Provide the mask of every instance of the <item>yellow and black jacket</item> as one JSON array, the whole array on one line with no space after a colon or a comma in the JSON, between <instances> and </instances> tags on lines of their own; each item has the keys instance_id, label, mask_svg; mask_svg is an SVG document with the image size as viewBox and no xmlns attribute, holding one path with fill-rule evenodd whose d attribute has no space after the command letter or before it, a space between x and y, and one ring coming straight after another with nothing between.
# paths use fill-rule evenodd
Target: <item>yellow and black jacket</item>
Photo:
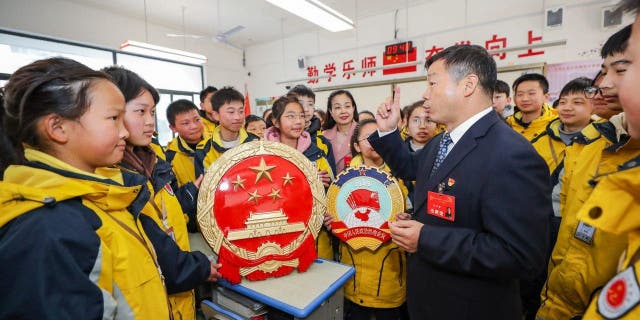
<instances>
[{"instance_id":1,"label":"yellow and black jacket","mask_svg":"<svg viewBox=\"0 0 640 320\"><path fill-rule=\"evenodd\" d=\"M164 234L150 218L140 213L149 196L143 176L123 173L116 169L101 171L109 177L83 172L47 154L28 148L25 153L27 164L10 166L5 172L4 181L0 182L0 275L0 294L3 298L3 306L0 310L0 318L51 319L135 319L169 319L167 292L179 292L207 278L210 270L198 270L183 257L171 239Z\"/></svg>"},{"instance_id":2,"label":"yellow and black jacket","mask_svg":"<svg viewBox=\"0 0 640 320\"><path fill-rule=\"evenodd\" d=\"M204 132L203 130L203 135L205 139L211 137L216 127L216 124L207 117L206 114L203 110L199 110L199 112L203 126Z\"/></svg>"},{"instance_id":3,"label":"yellow and black jacket","mask_svg":"<svg viewBox=\"0 0 640 320\"><path fill-rule=\"evenodd\" d=\"M311 137L315 142L316 146L322 151L330 166L333 173L335 174L336 170L332 147L331 144L327 138L323 136L319 119L315 115L310 119L310 124L305 130L309 133Z\"/></svg>"},{"instance_id":4,"label":"yellow and black jacket","mask_svg":"<svg viewBox=\"0 0 640 320\"><path fill-rule=\"evenodd\" d=\"M640 190L640 158L634 158L625 163L614 173L601 176L595 179L596 186L591 195L580 210L578 214L578 218L599 230L628 238L628 242L623 249L623 253L619 258L611 257L611 264L616 266L611 278L597 291L590 296L590 303L583 319L640 319L640 301L637 269L640 267L640 215L640 201L638 197L638 190Z\"/></svg>"},{"instance_id":5,"label":"yellow and black jacket","mask_svg":"<svg viewBox=\"0 0 640 320\"><path fill-rule=\"evenodd\" d=\"M166 160L165 151L164 147L161 145L160 144L157 138L157 134L154 133L151 144L149 145L154 151L161 159Z\"/></svg>"},{"instance_id":6,"label":"yellow and black jacket","mask_svg":"<svg viewBox=\"0 0 640 320\"><path fill-rule=\"evenodd\" d=\"M165 158L172 166L177 179L178 185L180 187L188 183L195 181L198 176L204 173L201 165L195 165L204 159L204 155L201 150L204 148L207 143L208 139L202 139L197 145L194 151L182 138L178 136L168 143L165 153Z\"/></svg>"},{"instance_id":7,"label":"yellow and black jacket","mask_svg":"<svg viewBox=\"0 0 640 320\"><path fill-rule=\"evenodd\" d=\"M192 183L186 184L179 188L174 174L169 163L157 157L153 166L152 176L147 181L147 186L151 193L150 200L142 210L143 213L152 218L163 231L173 238L180 249L186 252L190 251L189 237L187 230L187 221L195 219L196 213L197 190ZM195 319L195 295L192 289L184 292L175 293L168 296L171 304L174 319ZM128 170L134 173L143 174L131 166L121 161L120 165L124 170ZM198 255L194 258L206 267L210 265L209 259L202 259L202 255ZM189 215L183 212L183 208L189 210Z\"/></svg>"},{"instance_id":8,"label":"yellow and black jacket","mask_svg":"<svg viewBox=\"0 0 640 320\"><path fill-rule=\"evenodd\" d=\"M615 274L618 258L627 243L626 235L618 235L589 224L578 217L578 213L594 191L595 183L594 177L617 171L618 166L634 156L640 155L639 145L625 137L619 140L614 125L607 121L591 123L590 127L596 130L600 137L587 144L578 144L567 149L566 168L561 193L562 204L561 209L562 218L556 244L553 250L549 264L548 279L541 293L542 304L537 314L538 319L559 319L568 318L584 313L595 290L603 286L607 280Z\"/></svg>"},{"instance_id":9,"label":"yellow and black jacket","mask_svg":"<svg viewBox=\"0 0 640 320\"><path fill-rule=\"evenodd\" d=\"M358 305L373 308L395 308L400 306L406 301L406 259L405 252L392 242L383 243L375 252L365 249L355 251L344 243L340 243L340 262L354 266L356 273L344 286L344 292L345 298ZM350 167L357 167L363 164L361 156L357 155L351 160ZM407 190L402 182L398 179L405 200L407 196ZM390 169L385 164L383 170L389 173Z\"/></svg>"},{"instance_id":10,"label":"yellow and black jacket","mask_svg":"<svg viewBox=\"0 0 640 320\"><path fill-rule=\"evenodd\" d=\"M531 141L539 135L543 133L549 123L557 117L557 110L552 108L551 106L546 103L543 104L541 116L537 118L530 123L524 123L522 120L522 113L519 111L513 115L509 116L506 120L507 124L513 128L516 131L522 135L528 140Z\"/></svg>"},{"instance_id":11,"label":"yellow and black jacket","mask_svg":"<svg viewBox=\"0 0 640 320\"><path fill-rule=\"evenodd\" d=\"M533 146L543 159L544 159L548 166L550 174L553 174L559 166L561 166L564 159L566 145L562 140L560 136L560 132L561 120L556 118L556 119L550 122L543 133L540 134L531 141Z\"/></svg>"},{"instance_id":12,"label":"yellow and black jacket","mask_svg":"<svg viewBox=\"0 0 640 320\"><path fill-rule=\"evenodd\" d=\"M221 156L225 152L230 149L224 147L220 133L220 127L216 127L212 135L206 142L202 147L202 152L204 156L202 164L202 169L195 169L198 170L202 170L203 172ZM249 133L242 127L239 132L239 144L260 139L255 134ZM197 149L200 149L200 145L198 145ZM196 165L200 165L198 162Z\"/></svg>"}]
</instances>

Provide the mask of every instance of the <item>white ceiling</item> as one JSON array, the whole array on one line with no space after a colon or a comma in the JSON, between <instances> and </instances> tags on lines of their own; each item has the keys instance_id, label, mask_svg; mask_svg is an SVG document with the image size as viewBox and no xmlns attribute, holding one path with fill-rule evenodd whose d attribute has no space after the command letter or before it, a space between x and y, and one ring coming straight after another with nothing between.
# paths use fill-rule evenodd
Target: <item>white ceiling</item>
<instances>
[{"instance_id":1,"label":"white ceiling","mask_svg":"<svg viewBox=\"0 0 640 320\"><path fill-rule=\"evenodd\" d=\"M318 27L263 0L146 0L146 8L147 21L152 24L158 24L178 30L186 30L186 34L198 35L213 38L218 33L222 33L238 25L246 26L246 28L228 37L228 40L241 47L247 47L252 45L271 41L295 34L314 30ZM391 12L434 0L322 0L322 2L350 18L355 22L362 18ZM145 0L68 0L73 2L144 20L145 14L144 6ZM183 27L182 18L183 6L185 10L185 22ZM221 14L216 11L219 5Z\"/></svg>"}]
</instances>

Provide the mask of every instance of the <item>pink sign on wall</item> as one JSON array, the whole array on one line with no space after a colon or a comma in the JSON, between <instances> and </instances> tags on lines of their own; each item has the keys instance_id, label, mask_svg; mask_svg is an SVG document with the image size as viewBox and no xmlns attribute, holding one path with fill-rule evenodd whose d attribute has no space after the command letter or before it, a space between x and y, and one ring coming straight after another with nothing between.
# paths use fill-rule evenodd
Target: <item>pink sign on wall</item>
<instances>
[{"instance_id":1,"label":"pink sign on wall","mask_svg":"<svg viewBox=\"0 0 640 320\"><path fill-rule=\"evenodd\" d=\"M549 82L549 91L550 97L549 101L552 102L558 99L560 92L565 84L574 79L580 77L585 77L593 79L601 68L602 60L587 60L585 61L580 61L547 65L546 70L546 76Z\"/></svg>"}]
</instances>

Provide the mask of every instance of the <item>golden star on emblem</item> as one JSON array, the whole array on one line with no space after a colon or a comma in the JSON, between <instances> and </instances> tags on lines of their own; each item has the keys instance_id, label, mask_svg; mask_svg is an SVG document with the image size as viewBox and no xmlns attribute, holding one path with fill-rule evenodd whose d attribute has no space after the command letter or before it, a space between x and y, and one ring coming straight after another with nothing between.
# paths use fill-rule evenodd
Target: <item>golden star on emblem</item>
<instances>
[{"instance_id":1,"label":"golden star on emblem","mask_svg":"<svg viewBox=\"0 0 640 320\"><path fill-rule=\"evenodd\" d=\"M290 176L289 172L287 172L287 174L281 178L285 181L283 181L283 186L284 186L288 184L294 185L292 181L295 177Z\"/></svg>"},{"instance_id":2,"label":"golden star on emblem","mask_svg":"<svg viewBox=\"0 0 640 320\"><path fill-rule=\"evenodd\" d=\"M270 190L272 190L270 194L268 195L270 198L271 196L274 201L278 199L283 197L279 194L281 190L277 190L273 188Z\"/></svg>"},{"instance_id":3,"label":"golden star on emblem","mask_svg":"<svg viewBox=\"0 0 640 320\"><path fill-rule=\"evenodd\" d=\"M237 190L239 186L241 189L244 189L244 183L246 180L241 178L238 174L236 177L236 180L232 181L232 182L234 186L234 191L238 191Z\"/></svg>"},{"instance_id":4,"label":"golden star on emblem","mask_svg":"<svg viewBox=\"0 0 640 320\"><path fill-rule=\"evenodd\" d=\"M256 172L256 179L255 183L257 183L261 178L266 177L269 181L273 181L269 171L277 167L275 166L270 166L266 165L264 158L261 158L261 160L259 166L250 167L248 168Z\"/></svg>"},{"instance_id":5,"label":"golden star on emblem","mask_svg":"<svg viewBox=\"0 0 640 320\"><path fill-rule=\"evenodd\" d=\"M256 203L258 202L258 199L262 197L262 196L258 194L258 190L256 189L253 193L249 193L249 199L247 200L248 202L253 201Z\"/></svg>"}]
</instances>

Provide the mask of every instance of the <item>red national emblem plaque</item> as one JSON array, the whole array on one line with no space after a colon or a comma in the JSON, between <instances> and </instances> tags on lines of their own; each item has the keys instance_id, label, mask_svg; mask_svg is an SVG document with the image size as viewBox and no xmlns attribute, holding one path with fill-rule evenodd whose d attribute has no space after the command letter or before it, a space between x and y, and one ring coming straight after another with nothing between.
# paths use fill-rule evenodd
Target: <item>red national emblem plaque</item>
<instances>
[{"instance_id":1,"label":"red national emblem plaque","mask_svg":"<svg viewBox=\"0 0 640 320\"><path fill-rule=\"evenodd\" d=\"M224 153L207 171L199 193L197 218L202 234L209 245L218 255L218 260L223 266L218 270L230 283L239 283L242 277L252 280L259 280L286 275L294 270L305 271L316 258L315 241L322 224L322 213L324 209L324 190L314 166L301 153L281 143L256 141L243 144Z\"/></svg>"},{"instance_id":2,"label":"red national emblem plaque","mask_svg":"<svg viewBox=\"0 0 640 320\"><path fill-rule=\"evenodd\" d=\"M383 243L390 240L388 221L393 221L396 214L404 211L404 201L402 193L397 181L387 173L374 168L361 166L357 168L348 168L339 175L329 188L327 192L327 211L333 216L334 220L331 225L332 231L335 235L354 249L359 249L365 247L371 250L375 250Z\"/></svg>"}]
</instances>

